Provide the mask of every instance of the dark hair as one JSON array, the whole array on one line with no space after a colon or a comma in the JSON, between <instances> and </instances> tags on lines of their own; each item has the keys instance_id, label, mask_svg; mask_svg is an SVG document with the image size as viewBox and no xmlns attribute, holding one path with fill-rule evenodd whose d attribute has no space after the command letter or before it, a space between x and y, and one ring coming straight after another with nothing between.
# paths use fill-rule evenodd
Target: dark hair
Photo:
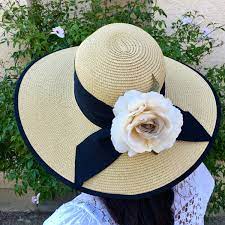
<instances>
[{"instance_id":1,"label":"dark hair","mask_svg":"<svg viewBox=\"0 0 225 225\"><path fill-rule=\"evenodd\" d=\"M110 213L110 214L117 224L122 225L174 225L174 216L171 207L173 203L174 199L174 193L172 189L169 190L159 193L147 198L145 198L134 200L115 199L109 198L104 198L104 202Z\"/></svg>"}]
</instances>

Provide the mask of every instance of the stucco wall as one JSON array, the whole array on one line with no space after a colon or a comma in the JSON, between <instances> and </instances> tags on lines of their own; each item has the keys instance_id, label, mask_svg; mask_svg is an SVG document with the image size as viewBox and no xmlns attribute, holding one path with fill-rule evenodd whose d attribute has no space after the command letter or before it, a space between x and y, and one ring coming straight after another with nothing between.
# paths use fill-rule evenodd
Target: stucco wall
<instances>
[{"instance_id":1,"label":"stucco wall","mask_svg":"<svg viewBox=\"0 0 225 225\"><path fill-rule=\"evenodd\" d=\"M167 20L168 24L169 24L176 18L180 16L186 12L192 10L196 10L203 14L208 22L216 22L221 24L225 24L225 1L223 0L158 0L158 5L166 12L168 16ZM204 61L203 66L208 66L225 63L225 45L221 46L223 47L216 48L212 54L206 57ZM220 31L215 34L214 33L214 37L219 38L219 39L224 41L225 43L225 32Z\"/></svg>"},{"instance_id":2,"label":"stucco wall","mask_svg":"<svg viewBox=\"0 0 225 225\"><path fill-rule=\"evenodd\" d=\"M158 5L163 9L164 9L168 16L167 21L168 25L176 18L180 16L184 13L191 10L196 10L205 15L207 21L212 22L216 22L221 24L225 24L225 0L158 0ZM208 66L225 63L225 45L221 47L216 49L215 49L213 54L205 58L203 66ZM2 59L9 60L10 49L5 45L0 45L0 60ZM225 32L218 32L214 36L224 41L225 43ZM127 2L127 0L112 0L112 2ZM18 0L22 3L26 3L26 0ZM4 4L5 0L0 0L0 3ZM43 2L47 2L49 0L43 0ZM0 35L2 31L0 27ZM0 77L1 75L1 68L0 70ZM28 3L31 0L27 0Z\"/></svg>"},{"instance_id":3,"label":"stucco wall","mask_svg":"<svg viewBox=\"0 0 225 225\"><path fill-rule=\"evenodd\" d=\"M225 1L223 0L158 0L158 5L163 9L164 9L168 16L167 21L168 25L176 18L180 16L186 12L192 10L196 10L198 11L206 17L206 21L211 22L216 22L221 24L225 24ZM218 48L214 50L214 51L211 55L206 57L203 64L203 67L212 66L212 65L221 64L225 63L225 45L223 46ZM224 41L225 43L225 32L219 31L212 36L214 37ZM129 0L110 0L114 3L119 3L126 2ZM50 0L48 0L43 0L43 2L46 2ZM0 52L0 59L1 57L2 56ZM20 0L22 2L26 0ZM31 0L27 0L28 3ZM0 0L0 2L2 1L4 0ZM6 53L4 54L7 54L7 50ZM1 53L1 48L0 51Z\"/></svg>"},{"instance_id":4,"label":"stucco wall","mask_svg":"<svg viewBox=\"0 0 225 225\"><path fill-rule=\"evenodd\" d=\"M10 59L10 55L12 52L12 46L7 46L7 45L5 42L4 44L0 44L0 78L1 78L3 74L2 61L7 65L7 66L12 64L12 60ZM0 3L3 7L6 2L6 0L0 0ZM26 4L26 0L20 0L18 1L22 4ZM2 34L3 32L3 30L0 26L0 38ZM0 13L0 17L1 19L1 15Z\"/></svg>"}]
</instances>

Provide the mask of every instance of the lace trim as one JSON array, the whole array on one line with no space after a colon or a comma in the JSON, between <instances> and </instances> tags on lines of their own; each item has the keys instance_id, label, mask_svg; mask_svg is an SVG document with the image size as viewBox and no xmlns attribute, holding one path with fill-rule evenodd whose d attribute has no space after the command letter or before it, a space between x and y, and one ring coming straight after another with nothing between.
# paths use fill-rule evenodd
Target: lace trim
<instances>
[{"instance_id":1,"label":"lace trim","mask_svg":"<svg viewBox=\"0 0 225 225\"><path fill-rule=\"evenodd\" d=\"M198 189L198 185L195 179L197 174L196 175L196 171L194 171L191 175L177 185L173 188L174 192L174 203L172 207L173 211L174 211L175 225L199 225L204 224L204 212L203 208L204 203L202 198L201 197Z\"/></svg>"},{"instance_id":2,"label":"lace trim","mask_svg":"<svg viewBox=\"0 0 225 225\"><path fill-rule=\"evenodd\" d=\"M173 188L174 194L174 202L172 206L172 209L174 213L175 222L174 225L204 225L204 216L208 202L213 190L215 184L214 180L205 166L202 163L192 174ZM98 225L117 225L111 216L104 204L103 200L99 197L94 196L82 193L73 200L61 206L49 219L45 221L44 225L63 225L61 224L70 225L96 225L96 220Z\"/></svg>"},{"instance_id":3,"label":"lace trim","mask_svg":"<svg viewBox=\"0 0 225 225\"><path fill-rule=\"evenodd\" d=\"M86 196L82 196L82 198L77 200L76 202L79 206L79 204L84 205L87 210L91 213L95 215L98 219L98 220L101 224L104 223L104 225L117 225L117 223L115 223L102 201L102 199L98 197L89 195L83 193L81 194Z\"/></svg>"}]
</instances>

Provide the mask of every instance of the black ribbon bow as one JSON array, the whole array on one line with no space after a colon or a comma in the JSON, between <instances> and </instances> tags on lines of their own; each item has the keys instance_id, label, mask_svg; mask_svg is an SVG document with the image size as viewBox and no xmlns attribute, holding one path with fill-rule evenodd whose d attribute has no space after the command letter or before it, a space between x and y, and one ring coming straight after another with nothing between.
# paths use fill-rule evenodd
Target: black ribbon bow
<instances>
[{"instance_id":1,"label":"black ribbon bow","mask_svg":"<svg viewBox=\"0 0 225 225\"><path fill-rule=\"evenodd\" d=\"M121 153L117 152L114 147L111 141L110 130L112 121L114 117L112 107L99 100L92 95L83 87L75 72L74 77L74 92L76 101L80 109L85 116L93 123L101 128L100 130L92 134L79 144L76 148L75 176L75 186L78 190L82 186L84 182L91 178L103 170L107 167L121 155ZM183 110L176 106L181 112L183 116L183 123L182 130L177 139L178 140L196 142L209 141L211 137L204 128L190 112ZM160 92L161 94L165 95L165 82Z\"/></svg>"}]
</instances>

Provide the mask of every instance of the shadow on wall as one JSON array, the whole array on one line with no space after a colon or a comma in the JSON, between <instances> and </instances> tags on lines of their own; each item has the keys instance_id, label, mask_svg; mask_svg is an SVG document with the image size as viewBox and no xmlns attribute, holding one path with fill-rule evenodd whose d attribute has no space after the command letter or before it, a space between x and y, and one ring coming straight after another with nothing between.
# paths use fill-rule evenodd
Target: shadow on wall
<instances>
[{"instance_id":1,"label":"shadow on wall","mask_svg":"<svg viewBox=\"0 0 225 225\"><path fill-rule=\"evenodd\" d=\"M4 58L4 64L8 67L12 65L13 61L14 60L10 59L10 55L12 52L12 46L7 46L7 45L5 42L4 44L0 44L0 79L3 75L3 67L2 69L3 60ZM0 0L0 5L4 6L4 3L5 5L7 1L5 0ZM20 0L18 1L22 4L26 4L26 0ZM0 36L2 35L3 31L1 27L0 28ZM1 15L0 13L0 17L1 19Z\"/></svg>"},{"instance_id":2,"label":"shadow on wall","mask_svg":"<svg viewBox=\"0 0 225 225\"><path fill-rule=\"evenodd\" d=\"M192 11L196 10L198 11L205 16L206 22L214 22L222 24L225 24L225 1L217 0L181 0L183 1L177 0L158 0L158 4L160 8L161 8L166 12L168 17L167 19L167 23L170 24L176 17L180 17L183 14L188 11ZM222 46L222 47L214 49L214 52L210 55L205 57L203 64L204 67L208 67L210 66L224 64L225 62L225 45ZM219 31L215 33L213 37L224 41L225 43L225 32Z\"/></svg>"}]
</instances>

